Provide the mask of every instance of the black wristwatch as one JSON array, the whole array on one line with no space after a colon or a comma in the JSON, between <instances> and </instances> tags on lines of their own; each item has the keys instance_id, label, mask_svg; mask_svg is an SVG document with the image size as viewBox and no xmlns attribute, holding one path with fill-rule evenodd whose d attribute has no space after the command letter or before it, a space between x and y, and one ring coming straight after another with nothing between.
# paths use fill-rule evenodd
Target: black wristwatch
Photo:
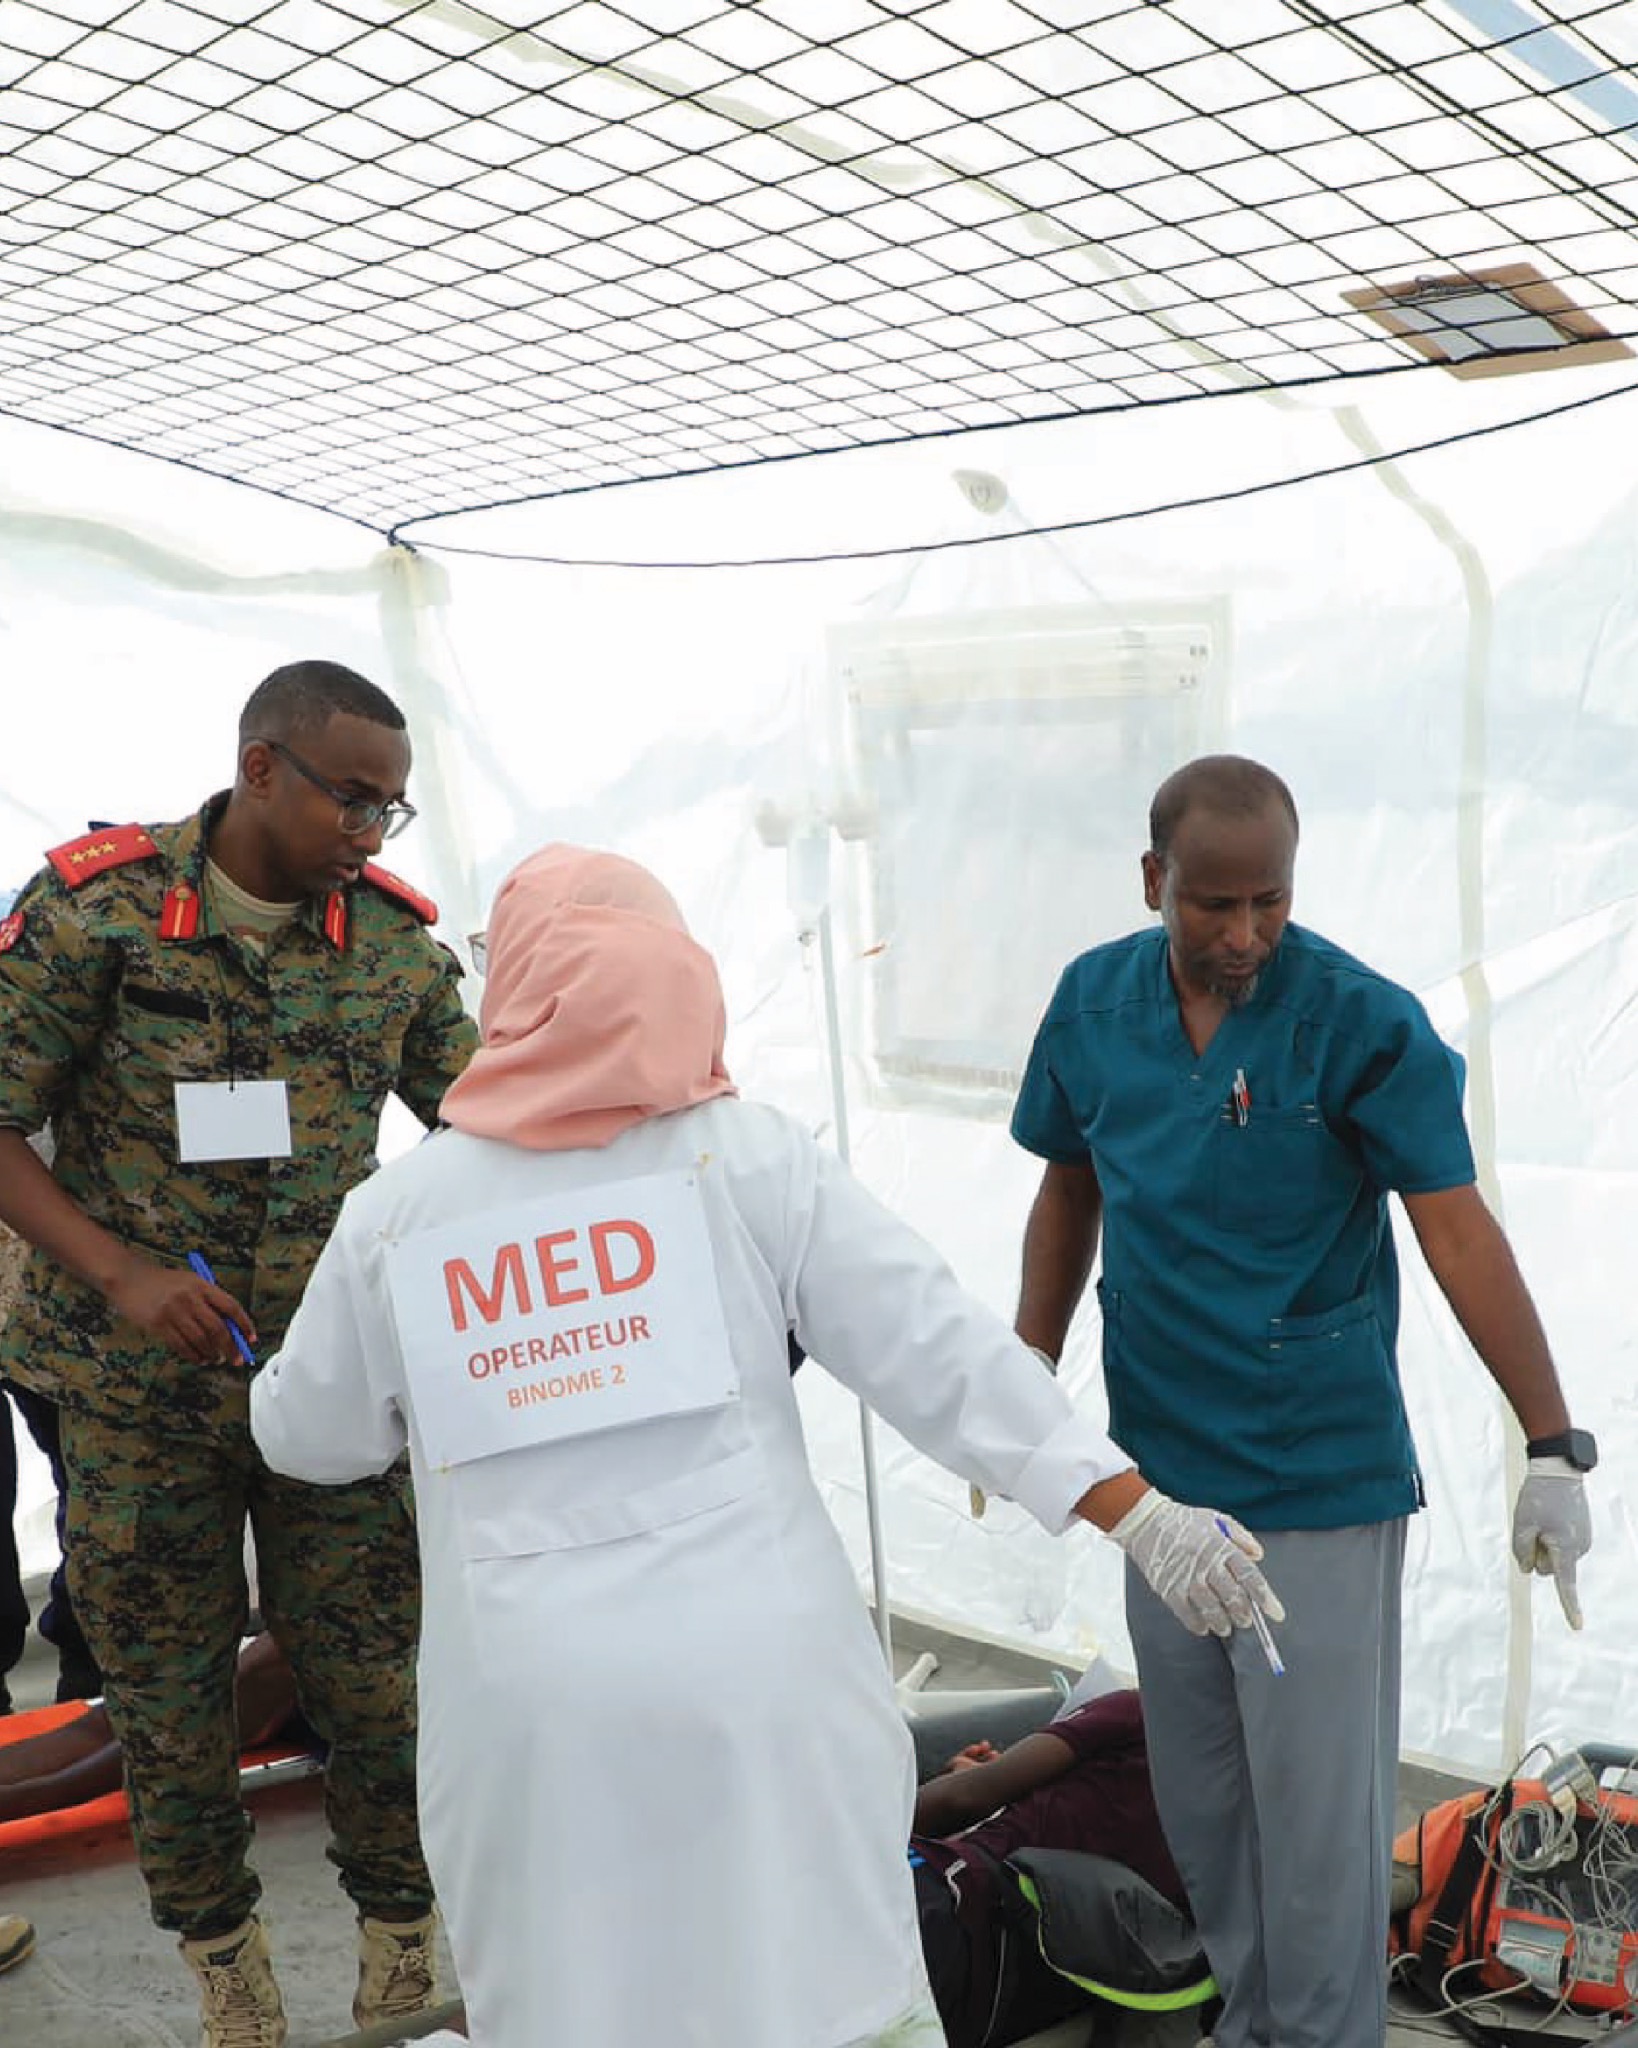
<instances>
[{"instance_id":1,"label":"black wristwatch","mask_svg":"<svg viewBox=\"0 0 1638 2048\"><path fill-rule=\"evenodd\" d=\"M1591 1472L1598 1464L1597 1442L1589 1430L1571 1428L1561 1432L1529 1440L1526 1448L1530 1457L1562 1457L1580 1473Z\"/></svg>"}]
</instances>

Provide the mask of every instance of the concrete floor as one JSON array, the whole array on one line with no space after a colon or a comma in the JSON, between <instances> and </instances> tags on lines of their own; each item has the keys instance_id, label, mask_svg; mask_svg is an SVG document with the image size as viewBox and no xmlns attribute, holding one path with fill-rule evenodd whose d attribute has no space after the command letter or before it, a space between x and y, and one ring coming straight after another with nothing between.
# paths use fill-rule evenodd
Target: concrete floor
<instances>
[{"instance_id":1,"label":"concrete floor","mask_svg":"<svg viewBox=\"0 0 1638 2048\"><path fill-rule=\"evenodd\" d=\"M0 1861L0 1911L24 1914L38 1928L37 1954L0 1980L0 2041L8 2048L197 2048L198 2022L194 1985L176 1953L173 1938L154 1929L123 1826L20 1852L10 1849ZM347 2038L355 1965L353 1917L323 1854L325 1835L318 1782L310 1780L263 1789L249 1799L256 1826L253 1858L265 1885L263 1909L290 2021L290 2048L336 2048ZM964 1641L906 1619L895 1626L895 1665L901 1676L924 1651L939 1657L932 1690L1033 1687L1052 1683L1052 1667L987 1644ZM1104 2013L1096 2026L1078 2019L1037 2037L1037 2048L1190 2048L1199 2031L1193 2012L1152 2020ZM35 1638L9 1684L20 1709L49 1702L56 1674L51 1652ZM1406 1819L1453 1789L1450 1782L1408 1768L1402 1775L1401 1810ZM1417 2048L1456 2037L1439 2023L1405 2013L1390 2031L1390 2048ZM450 1997L459 1993L446 1948L441 1977ZM541 2048L613 2048L613 2044L541 2044Z\"/></svg>"}]
</instances>

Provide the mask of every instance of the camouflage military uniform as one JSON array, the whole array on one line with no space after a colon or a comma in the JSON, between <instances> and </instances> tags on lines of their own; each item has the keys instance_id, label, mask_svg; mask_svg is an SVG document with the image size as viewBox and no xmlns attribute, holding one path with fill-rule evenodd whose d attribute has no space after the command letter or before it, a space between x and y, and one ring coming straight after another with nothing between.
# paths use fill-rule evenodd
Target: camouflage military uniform
<instances>
[{"instance_id":1,"label":"camouflage military uniform","mask_svg":"<svg viewBox=\"0 0 1638 2048\"><path fill-rule=\"evenodd\" d=\"M0 1714L9 1713L12 1704L6 1679L23 1654L30 1616L15 1542L14 1522L18 1477L15 1431L11 1410L4 1391L0 1386ZM0 1328L18 1290L24 1249L6 1228L0 1225Z\"/></svg>"},{"instance_id":2,"label":"camouflage military uniform","mask_svg":"<svg viewBox=\"0 0 1638 2048\"><path fill-rule=\"evenodd\" d=\"M49 1461L57 1494L56 1530L59 1546L64 1542L64 1488L56 1410L35 1392L0 1382L0 1714L8 1710L6 1675L24 1655L30 1616L15 1535L18 1470L17 1447L24 1440L14 1424L13 1407L41 1454ZM101 1679L72 1609L64 1564L60 1556L50 1576L48 1593L38 1617L38 1633L57 1650L59 1660L58 1698L87 1697L102 1692ZM0 1331L19 1297L30 1247L0 1224Z\"/></svg>"},{"instance_id":3,"label":"camouflage military uniform","mask_svg":"<svg viewBox=\"0 0 1638 2048\"><path fill-rule=\"evenodd\" d=\"M221 797L181 824L119 828L56 850L0 928L0 1125L56 1128L55 1177L91 1217L146 1256L176 1264L197 1250L254 1317L263 1356L275 1349L346 1191L370 1171L380 1109L390 1090L427 1122L476 1041L458 997L456 961L421 928L433 909L387 876L311 901L260 948L211 927L204 909L205 836ZM246 1601L240 1542L246 1512L255 1530L262 1611L295 1668L306 1714L333 1746L327 1793L335 1859L349 1894L373 1918L424 1912L431 1896L415 1825L413 1683L419 1578L404 1486L398 1474L346 1489L304 1488L267 1472L248 1437L248 1368L187 1361L120 1320L100 1293L36 1253L0 1347L0 1372L59 1403L70 1484L70 1584L86 1632L104 1670L108 1708L123 1745L137 1843L157 1922L191 1937L226 1932L248 1916L260 1889L244 1858L248 1824L239 1800L231 1685ZM293 1144L288 1159L179 1162L173 1083L233 1077L285 1080Z\"/></svg>"}]
</instances>

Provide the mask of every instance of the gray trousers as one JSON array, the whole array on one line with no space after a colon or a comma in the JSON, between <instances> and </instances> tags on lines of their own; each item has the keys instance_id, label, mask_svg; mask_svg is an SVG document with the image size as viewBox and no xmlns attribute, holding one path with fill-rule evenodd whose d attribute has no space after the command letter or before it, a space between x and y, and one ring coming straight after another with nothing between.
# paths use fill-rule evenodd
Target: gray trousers
<instances>
[{"instance_id":1,"label":"gray trousers","mask_svg":"<svg viewBox=\"0 0 1638 2048\"><path fill-rule=\"evenodd\" d=\"M1386 2025L1386 1927L1397 1778L1400 1671L1400 1593L1406 1523L1397 1521L1334 1530L1256 1532L1265 1547L1264 1570L1288 1615L1274 1630L1287 1673L1276 1678L1249 1629L1225 1639L1192 1636L1129 1566L1126 1612L1138 1667L1151 1768L1161 1820L1225 2004L1213 2034L1219 2048L1383 2048Z\"/></svg>"}]
</instances>

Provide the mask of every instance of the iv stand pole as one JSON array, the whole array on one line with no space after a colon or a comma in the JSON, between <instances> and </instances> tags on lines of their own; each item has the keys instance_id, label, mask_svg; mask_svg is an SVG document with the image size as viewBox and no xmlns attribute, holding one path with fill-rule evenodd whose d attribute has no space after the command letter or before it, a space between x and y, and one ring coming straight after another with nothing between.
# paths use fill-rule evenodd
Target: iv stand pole
<instances>
[{"instance_id":1,"label":"iv stand pole","mask_svg":"<svg viewBox=\"0 0 1638 2048\"><path fill-rule=\"evenodd\" d=\"M816 918L832 1100L836 1150L844 1165L852 1166L842 1053L831 913L828 891ZM876 1626L890 1678L893 1670L892 1641L879 1484L871 1409L860 1399L860 1432Z\"/></svg>"}]
</instances>

